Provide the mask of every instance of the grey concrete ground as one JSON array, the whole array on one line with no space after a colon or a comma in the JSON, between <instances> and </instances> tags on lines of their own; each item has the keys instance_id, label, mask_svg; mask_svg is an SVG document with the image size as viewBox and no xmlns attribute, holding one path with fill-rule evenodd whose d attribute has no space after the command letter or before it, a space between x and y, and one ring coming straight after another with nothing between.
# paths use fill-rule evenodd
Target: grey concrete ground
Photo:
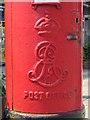
<instances>
[{"instance_id":1,"label":"grey concrete ground","mask_svg":"<svg viewBox=\"0 0 90 120\"><path fill-rule=\"evenodd\" d=\"M89 108L90 107L90 92L89 92L89 88L90 88L90 70L85 69L83 70L83 81L82 81L82 95L83 95L83 102L85 106L86 114L85 118L89 118L90 119L90 113L89 113L90 111L89 110L90 108ZM2 103L1 95L0 95L0 117L3 115L1 114L2 113L2 109L1 108L2 106L1 106L2 104L1 103ZM3 66L2 68L0 67L0 80L1 80L2 71L5 72L5 67ZM1 91L1 87L0 87L0 91ZM0 120L1 120L1 117ZM0 84L0 85L2 85ZM1 81L0 81L1 82ZM1 94L1 93L0 93Z\"/></svg>"},{"instance_id":2,"label":"grey concrete ground","mask_svg":"<svg viewBox=\"0 0 90 120\"><path fill-rule=\"evenodd\" d=\"M90 120L90 91L89 93L90 89L90 70L84 69L83 72L83 82L82 87L83 87L82 91L83 97L83 102L85 106L86 114L85 118L89 118Z\"/></svg>"}]
</instances>

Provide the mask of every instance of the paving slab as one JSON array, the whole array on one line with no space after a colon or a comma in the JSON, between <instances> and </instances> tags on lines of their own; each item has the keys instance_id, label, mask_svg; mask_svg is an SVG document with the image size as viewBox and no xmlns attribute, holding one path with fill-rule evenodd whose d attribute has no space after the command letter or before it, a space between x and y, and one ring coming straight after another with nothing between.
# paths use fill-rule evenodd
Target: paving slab
<instances>
[{"instance_id":1,"label":"paving slab","mask_svg":"<svg viewBox=\"0 0 90 120\"><path fill-rule=\"evenodd\" d=\"M86 115L85 113L85 118L89 118L90 120L90 109L89 111L90 103L90 91L89 93L90 85L90 70L86 69L84 69L83 72L83 77L82 88L83 102L85 106L85 111Z\"/></svg>"}]
</instances>

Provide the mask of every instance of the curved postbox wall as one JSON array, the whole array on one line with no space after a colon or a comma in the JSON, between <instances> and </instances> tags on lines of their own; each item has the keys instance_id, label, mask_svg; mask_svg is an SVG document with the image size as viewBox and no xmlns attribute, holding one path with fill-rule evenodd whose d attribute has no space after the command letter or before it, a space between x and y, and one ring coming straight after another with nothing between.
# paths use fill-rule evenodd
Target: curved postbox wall
<instances>
[{"instance_id":1,"label":"curved postbox wall","mask_svg":"<svg viewBox=\"0 0 90 120\"><path fill-rule=\"evenodd\" d=\"M6 107L12 110L23 112L32 113L57 113L64 112L81 109L82 105L81 92L82 66L82 21L81 23L82 17L82 3L68 2L63 2L59 4L33 4L30 2L5 2L5 22L6 30L5 28L6 37L5 41L6 63L6 98L7 100Z\"/></svg>"}]
</instances>

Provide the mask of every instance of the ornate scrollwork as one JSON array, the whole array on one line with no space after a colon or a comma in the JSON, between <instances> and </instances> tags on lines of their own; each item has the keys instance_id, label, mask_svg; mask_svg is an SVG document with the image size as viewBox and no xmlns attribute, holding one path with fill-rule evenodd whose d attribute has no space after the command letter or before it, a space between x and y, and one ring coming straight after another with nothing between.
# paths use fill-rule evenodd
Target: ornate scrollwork
<instances>
[{"instance_id":1,"label":"ornate scrollwork","mask_svg":"<svg viewBox=\"0 0 90 120\"><path fill-rule=\"evenodd\" d=\"M28 78L29 76L30 81L34 82L38 82L41 86L46 87L50 87L55 86L55 85L64 81L64 78L65 80L68 74L68 71L67 70L63 70L59 68L60 67L55 65L56 52L56 48L52 43L47 41L42 41L44 42L39 43L36 48L36 55L38 59L38 61L36 65L34 70L30 70L28 73Z\"/></svg>"}]
</instances>

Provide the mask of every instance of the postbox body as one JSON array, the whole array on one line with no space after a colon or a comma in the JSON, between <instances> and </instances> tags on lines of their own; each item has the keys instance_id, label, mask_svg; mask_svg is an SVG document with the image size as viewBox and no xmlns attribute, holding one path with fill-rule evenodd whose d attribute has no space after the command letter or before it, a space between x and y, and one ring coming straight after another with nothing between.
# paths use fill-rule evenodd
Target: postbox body
<instances>
[{"instance_id":1,"label":"postbox body","mask_svg":"<svg viewBox=\"0 0 90 120\"><path fill-rule=\"evenodd\" d=\"M81 84L82 80L82 21L81 23L82 17L82 2L71 2L51 3L47 3L23 2L5 2L5 23L6 27L5 32L6 37L5 41L6 57L6 99L6 107L13 110L25 113L61 113L76 110L78 110L82 108Z\"/></svg>"}]
</instances>

